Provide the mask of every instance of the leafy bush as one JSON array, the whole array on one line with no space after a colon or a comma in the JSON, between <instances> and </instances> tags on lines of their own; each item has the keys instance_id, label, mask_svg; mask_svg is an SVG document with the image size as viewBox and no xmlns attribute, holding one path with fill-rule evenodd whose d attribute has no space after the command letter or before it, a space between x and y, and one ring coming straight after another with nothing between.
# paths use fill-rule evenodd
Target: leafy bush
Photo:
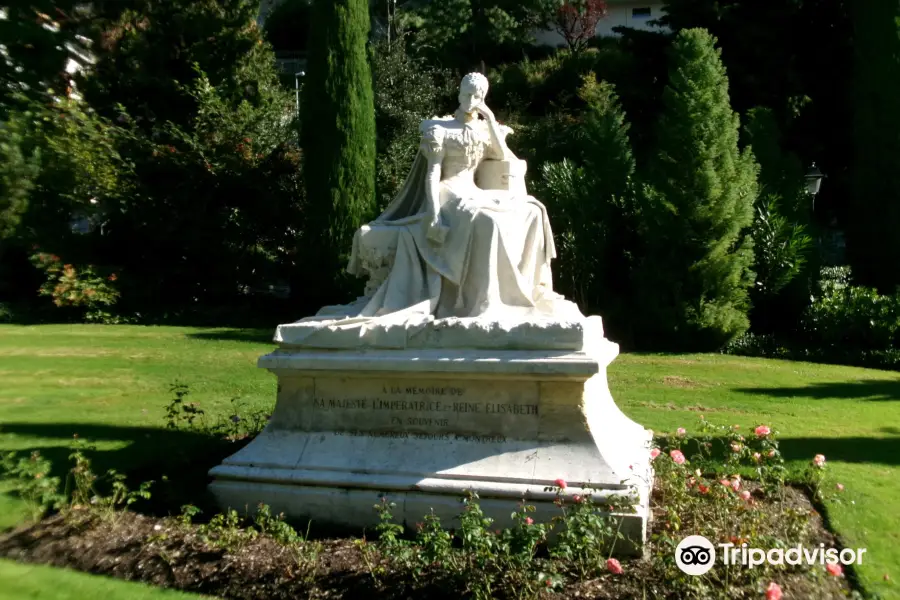
<instances>
[{"instance_id":1,"label":"leafy bush","mask_svg":"<svg viewBox=\"0 0 900 600\"><path fill-rule=\"evenodd\" d=\"M814 243L803 224L792 223L782 214L777 197L766 195L760 197L757 202L751 233L754 243L755 266L756 278L753 297L758 297L768 300L773 299L802 272L807 262L807 255Z\"/></svg>"},{"instance_id":2,"label":"leafy bush","mask_svg":"<svg viewBox=\"0 0 900 600\"><path fill-rule=\"evenodd\" d=\"M407 540L400 537L404 527L393 522L392 509L396 506L385 498L374 508L379 512L380 522L376 529L379 535L376 548L394 566L410 576L415 583L421 582L426 576L439 574L446 578L446 584L462 590L473 598L487 600L512 589L519 590L519 597L531 598L547 587L551 577L541 571L542 562L534 560L538 548L546 539L548 526L536 523L528 515L535 507L522 503L512 515L515 524L509 529L491 530L493 520L485 515L480 507L477 494L468 491L459 520L459 528L451 532L446 530L438 517L432 513L416 526L417 532L415 540ZM369 563L374 564L370 547L362 543L363 552L369 552ZM371 573L377 585L383 584L375 570Z\"/></svg>"},{"instance_id":3,"label":"leafy bush","mask_svg":"<svg viewBox=\"0 0 900 600\"><path fill-rule=\"evenodd\" d=\"M39 295L51 297L55 306L81 309L81 314L90 317L97 314L99 306L113 306L121 295L113 284L117 279L116 273L112 272L107 275L98 274L94 266L90 265L76 267L71 264L64 264L59 256L40 252L31 256L34 266L45 273L46 281L39 290Z\"/></svg>"},{"instance_id":4,"label":"leafy bush","mask_svg":"<svg viewBox=\"0 0 900 600\"><path fill-rule=\"evenodd\" d=\"M850 284L850 268L824 268L819 291L813 296L811 304L803 316L801 328L808 346L829 354L846 355L851 353L882 352L896 348L900 339L900 294L881 295L874 289Z\"/></svg>"},{"instance_id":5,"label":"leafy bush","mask_svg":"<svg viewBox=\"0 0 900 600\"><path fill-rule=\"evenodd\" d=\"M0 457L0 475L6 480L12 483L12 487L27 504L33 521L38 521L49 510L58 508L64 504L66 498L59 493L60 479L51 475L52 464L37 451L33 451L27 459L14 453L8 453Z\"/></svg>"},{"instance_id":6,"label":"leafy bush","mask_svg":"<svg viewBox=\"0 0 900 600\"><path fill-rule=\"evenodd\" d=\"M114 305L119 294L106 278L116 269L91 266L106 263L97 243L105 224L107 211L112 210L131 189L131 163L118 154L117 143L121 138L121 130L82 103L70 98L60 98L48 106L35 105L20 115L23 120L21 131L28 133L22 145L29 148L34 158L35 174L16 234L10 241L2 266L8 273L8 297L27 307L32 314L43 309L34 305L34 290L39 285L38 294L51 297L55 305L66 309L55 313L52 318L72 318L99 317L98 307ZM66 256L66 262L78 267L64 270L59 259L50 259L56 255ZM87 225L87 229L72 228L75 221ZM25 267L28 262L38 268L39 274Z\"/></svg>"},{"instance_id":7,"label":"leafy bush","mask_svg":"<svg viewBox=\"0 0 900 600\"><path fill-rule=\"evenodd\" d=\"M733 340L723 349L723 353L740 356L790 359L793 355L792 351L788 348L784 346L774 334L756 334L752 332L747 332Z\"/></svg>"},{"instance_id":8,"label":"leafy bush","mask_svg":"<svg viewBox=\"0 0 900 600\"><path fill-rule=\"evenodd\" d=\"M852 285L850 267L828 267L822 269L818 289L810 298L811 303L803 313L796 330L779 335L767 334L747 334L737 339L727 346L725 351L730 354L790 359L891 369L900 369L900 351L896 348L900 340L900 292L893 295L880 295L875 289Z\"/></svg>"},{"instance_id":9,"label":"leafy bush","mask_svg":"<svg viewBox=\"0 0 900 600\"><path fill-rule=\"evenodd\" d=\"M166 414L165 419L167 429L181 429L232 442L238 441L253 437L263 430L271 417L267 411L260 409L248 411L239 398L231 398L231 415L213 420L208 419L206 412L195 402L186 401L191 392L188 384L174 383L169 386L174 397L165 408Z\"/></svg>"}]
</instances>

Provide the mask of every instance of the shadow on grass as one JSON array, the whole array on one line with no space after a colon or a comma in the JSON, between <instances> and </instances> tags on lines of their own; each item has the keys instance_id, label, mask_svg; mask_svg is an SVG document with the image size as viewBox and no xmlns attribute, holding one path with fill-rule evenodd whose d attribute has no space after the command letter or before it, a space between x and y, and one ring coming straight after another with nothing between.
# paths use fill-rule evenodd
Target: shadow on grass
<instances>
[{"instance_id":1,"label":"shadow on grass","mask_svg":"<svg viewBox=\"0 0 900 600\"><path fill-rule=\"evenodd\" d=\"M14 451L24 457L35 451L52 463L51 475L60 478L64 485L72 463L70 456L76 443L73 437L77 433L84 454L91 462L92 472L101 475L112 469L127 475L126 484L134 490L143 482L152 480L151 500L134 507L141 512L159 515L177 514L184 504L193 504L207 511L214 506L206 489L209 479L207 472L226 457L240 449L246 442L230 442L221 438L198 432L167 429L71 423L38 424L30 423L4 423L0 429L4 433L45 439L66 440L72 442L64 446L54 445ZM115 449L97 449L90 446L99 442L125 442L126 446ZM0 452L9 451L0 447Z\"/></svg>"},{"instance_id":2,"label":"shadow on grass","mask_svg":"<svg viewBox=\"0 0 900 600\"><path fill-rule=\"evenodd\" d=\"M234 341L273 344L274 329L227 329L192 333L188 333L187 337L195 339L217 341Z\"/></svg>"},{"instance_id":3,"label":"shadow on grass","mask_svg":"<svg viewBox=\"0 0 900 600\"><path fill-rule=\"evenodd\" d=\"M841 438L822 438L787 438L781 440L780 447L782 454L786 460L800 460L811 461L816 454L824 454L829 462L863 463L894 465L900 465L900 437L886 438L853 437Z\"/></svg>"},{"instance_id":4,"label":"shadow on grass","mask_svg":"<svg viewBox=\"0 0 900 600\"><path fill-rule=\"evenodd\" d=\"M900 400L900 379L885 379L883 380L862 380L846 382L833 382L815 383L800 387L769 387L747 388L733 388L738 392L748 394L769 396L775 398L787 398L800 397L818 399L864 399L878 401L887 401Z\"/></svg>"}]
</instances>

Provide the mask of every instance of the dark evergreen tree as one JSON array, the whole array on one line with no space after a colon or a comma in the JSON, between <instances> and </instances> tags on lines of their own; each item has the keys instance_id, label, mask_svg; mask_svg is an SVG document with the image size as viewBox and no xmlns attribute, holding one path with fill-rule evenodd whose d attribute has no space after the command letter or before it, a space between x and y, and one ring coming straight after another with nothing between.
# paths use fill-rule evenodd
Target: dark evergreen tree
<instances>
[{"instance_id":1,"label":"dark evergreen tree","mask_svg":"<svg viewBox=\"0 0 900 600\"><path fill-rule=\"evenodd\" d=\"M869 0L865 2L853 2L855 49L855 78L853 87L854 115L853 191L848 212L848 253L855 277L863 284L877 288L883 293L892 293L900 281L900 202L900 96L900 4L895 0Z\"/></svg>"},{"instance_id":2,"label":"dark evergreen tree","mask_svg":"<svg viewBox=\"0 0 900 600\"><path fill-rule=\"evenodd\" d=\"M310 200L307 228L300 243L305 252L314 259L293 291L314 304L340 300L335 284L341 280L354 233L375 212L375 116L371 73L366 46L370 27L368 3L364 0L314 0L308 66L303 88L301 143L304 150L307 195Z\"/></svg>"},{"instance_id":3,"label":"dark evergreen tree","mask_svg":"<svg viewBox=\"0 0 900 600\"><path fill-rule=\"evenodd\" d=\"M650 185L645 189L647 253L640 270L640 300L644 309L640 317L641 345L681 350L716 350L748 328L748 289L754 282L752 240L747 230L753 221L753 207L757 192L757 166L750 150L740 151L738 144L739 118L730 105L727 76L713 38L705 29L687 29L678 33L672 48L669 82L663 96L664 107L659 121L658 153L650 167Z\"/></svg>"},{"instance_id":4,"label":"dark evergreen tree","mask_svg":"<svg viewBox=\"0 0 900 600\"><path fill-rule=\"evenodd\" d=\"M636 246L636 209L633 182L635 163L629 138L629 127L613 86L606 82L598 82L592 73L585 78L578 95L587 107L569 122L555 122L566 138L571 158L543 165L537 193L546 204L554 227L559 256L554 268L556 289L578 303L585 314L600 314L609 326L607 333L615 341L628 344L630 340L633 250Z\"/></svg>"},{"instance_id":5,"label":"dark evergreen tree","mask_svg":"<svg viewBox=\"0 0 900 600\"><path fill-rule=\"evenodd\" d=\"M855 215L847 200L851 193L850 181L853 138L851 99L854 91L853 74L853 30L850 11L869 7L870 3L850 0L716 0L665 0L665 16L661 20L672 30L703 27L716 37L729 78L729 91L733 108L743 116L757 106L769 107L781 134L780 146L785 153L793 153L802 159L804 171L814 161L829 175L816 200L815 222L827 225L835 217L842 226ZM882 60L889 55L886 44L870 41L875 60Z\"/></svg>"}]
</instances>

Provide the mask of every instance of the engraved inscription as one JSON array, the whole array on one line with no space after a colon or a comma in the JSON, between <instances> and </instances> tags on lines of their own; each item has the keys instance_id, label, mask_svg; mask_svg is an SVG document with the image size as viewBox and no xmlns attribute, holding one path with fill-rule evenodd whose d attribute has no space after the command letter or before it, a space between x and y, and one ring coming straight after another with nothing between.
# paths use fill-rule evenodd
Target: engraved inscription
<instances>
[{"instance_id":1,"label":"engraved inscription","mask_svg":"<svg viewBox=\"0 0 900 600\"><path fill-rule=\"evenodd\" d=\"M313 402L314 408L321 410L377 410L423 412L477 413L484 414L538 415L538 404L533 404L458 402L420 401L394 400L386 400L378 397L346 398L328 398L314 397ZM446 422L446 419L409 418L407 422L414 423L429 424L440 421Z\"/></svg>"},{"instance_id":2,"label":"engraved inscription","mask_svg":"<svg viewBox=\"0 0 900 600\"><path fill-rule=\"evenodd\" d=\"M452 381L434 381L412 382L349 377L345 378L320 378L316 380L307 408L307 425L310 429L335 431L390 432L392 437L406 435L452 436L473 434L489 440L515 438L536 433L539 423L539 411L537 387L527 382L479 382L460 385ZM444 439L438 437L424 439Z\"/></svg>"},{"instance_id":3,"label":"engraved inscription","mask_svg":"<svg viewBox=\"0 0 900 600\"><path fill-rule=\"evenodd\" d=\"M399 432L363 431L355 430L348 431L338 431L333 434L337 436L359 437L363 436L396 439L408 439L438 441L460 441L480 443L503 443L507 441L506 437L501 435L491 436L467 435L440 433L436 434L428 433Z\"/></svg>"}]
</instances>

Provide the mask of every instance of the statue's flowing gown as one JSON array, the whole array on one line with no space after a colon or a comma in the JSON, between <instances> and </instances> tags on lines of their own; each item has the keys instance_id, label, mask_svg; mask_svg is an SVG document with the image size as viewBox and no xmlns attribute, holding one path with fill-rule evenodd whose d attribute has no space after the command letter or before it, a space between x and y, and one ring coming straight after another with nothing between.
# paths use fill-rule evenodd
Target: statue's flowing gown
<instances>
[{"instance_id":1,"label":"statue's flowing gown","mask_svg":"<svg viewBox=\"0 0 900 600\"><path fill-rule=\"evenodd\" d=\"M475 185L475 174L491 143L486 124L477 120L464 124L452 118L423 121L420 152L404 187L388 208L367 228L356 235L349 271L363 275L358 258L366 235L376 235L388 228L398 228L397 250L389 276L366 304L360 316L378 316L403 310L426 311L436 317L471 317L509 314L510 309L530 311L543 309L542 303L553 297L549 263L555 256L552 234L544 205L529 196L518 197L503 190L482 190ZM428 160L441 159L441 221L447 232L442 244L428 238L426 172Z\"/></svg>"}]
</instances>

